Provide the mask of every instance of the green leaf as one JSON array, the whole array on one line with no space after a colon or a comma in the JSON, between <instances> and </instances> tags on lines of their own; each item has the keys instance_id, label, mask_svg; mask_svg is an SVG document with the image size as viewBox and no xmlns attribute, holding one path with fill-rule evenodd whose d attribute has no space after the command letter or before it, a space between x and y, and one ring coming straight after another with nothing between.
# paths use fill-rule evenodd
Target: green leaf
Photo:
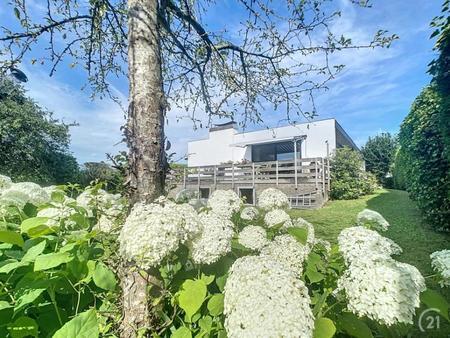
<instances>
[{"instance_id":1,"label":"green leaf","mask_svg":"<svg viewBox=\"0 0 450 338\"><path fill-rule=\"evenodd\" d=\"M24 263L18 261L12 260L5 264L0 267L0 273L9 273L13 270L18 268L25 265L24 264Z\"/></svg>"},{"instance_id":2,"label":"green leaf","mask_svg":"<svg viewBox=\"0 0 450 338\"><path fill-rule=\"evenodd\" d=\"M26 306L32 303L41 295L44 290L45 292L45 288L41 288L37 289L27 289L23 291L22 295L18 298L14 308L14 310L16 313Z\"/></svg>"},{"instance_id":3,"label":"green leaf","mask_svg":"<svg viewBox=\"0 0 450 338\"><path fill-rule=\"evenodd\" d=\"M22 237L20 234L13 231L0 231L0 242L2 242L17 245L21 247L23 247L24 242Z\"/></svg>"},{"instance_id":4,"label":"green leaf","mask_svg":"<svg viewBox=\"0 0 450 338\"><path fill-rule=\"evenodd\" d=\"M29 218L25 220L21 223L21 231L24 233L28 233L29 230L39 226L46 223L47 222L49 218L45 217L32 217L34 218Z\"/></svg>"},{"instance_id":5,"label":"green leaf","mask_svg":"<svg viewBox=\"0 0 450 338\"><path fill-rule=\"evenodd\" d=\"M207 292L207 287L204 281L200 279L201 280L187 280L182 284L182 289L179 293L178 301L181 308L185 311L189 319L199 310L205 299Z\"/></svg>"},{"instance_id":6,"label":"green leaf","mask_svg":"<svg viewBox=\"0 0 450 338\"><path fill-rule=\"evenodd\" d=\"M99 336L97 319L95 310L91 309L78 315L68 322L60 329L53 335L53 338L95 338Z\"/></svg>"},{"instance_id":7,"label":"green leaf","mask_svg":"<svg viewBox=\"0 0 450 338\"><path fill-rule=\"evenodd\" d=\"M0 327L6 324L7 323L9 323L14 313L14 309L12 305L5 301L0 301Z\"/></svg>"},{"instance_id":8,"label":"green leaf","mask_svg":"<svg viewBox=\"0 0 450 338\"><path fill-rule=\"evenodd\" d=\"M23 263L33 262L36 258L38 256L43 252L46 246L46 240L44 240L42 241L36 245L28 249L28 250L23 257L22 260Z\"/></svg>"},{"instance_id":9,"label":"green leaf","mask_svg":"<svg viewBox=\"0 0 450 338\"><path fill-rule=\"evenodd\" d=\"M215 277L214 275L206 275L202 273L201 278L205 283L207 285L209 285L214 281Z\"/></svg>"},{"instance_id":10,"label":"green leaf","mask_svg":"<svg viewBox=\"0 0 450 338\"><path fill-rule=\"evenodd\" d=\"M55 252L57 253L52 253L38 256L35 261L34 267L34 271L38 271L50 269L58 266L64 263L66 263L70 262L73 258L73 257L70 253L66 252Z\"/></svg>"},{"instance_id":11,"label":"green leaf","mask_svg":"<svg viewBox=\"0 0 450 338\"><path fill-rule=\"evenodd\" d=\"M324 279L326 277L321 273L319 272L314 268L308 265L308 266L305 273L311 283L316 283Z\"/></svg>"},{"instance_id":12,"label":"green leaf","mask_svg":"<svg viewBox=\"0 0 450 338\"><path fill-rule=\"evenodd\" d=\"M301 228L293 227L287 229L287 232L303 245L306 245L308 233L308 230L305 228Z\"/></svg>"},{"instance_id":13,"label":"green leaf","mask_svg":"<svg viewBox=\"0 0 450 338\"><path fill-rule=\"evenodd\" d=\"M207 306L207 308L209 312L212 316L217 316L223 313L224 305L224 295L222 294L214 294L209 300Z\"/></svg>"},{"instance_id":14,"label":"green leaf","mask_svg":"<svg viewBox=\"0 0 450 338\"><path fill-rule=\"evenodd\" d=\"M210 333L213 324L213 320L211 316L204 316L206 317L202 317L198 322L199 327L201 328L203 332Z\"/></svg>"},{"instance_id":15,"label":"green leaf","mask_svg":"<svg viewBox=\"0 0 450 338\"><path fill-rule=\"evenodd\" d=\"M354 337L361 338L373 338L372 332L366 323L365 323L355 315L350 313L343 313L338 320L338 324L345 332Z\"/></svg>"},{"instance_id":16,"label":"green leaf","mask_svg":"<svg viewBox=\"0 0 450 338\"><path fill-rule=\"evenodd\" d=\"M223 292L226 281L228 276L226 273L225 275L217 277L216 280L216 284L221 292Z\"/></svg>"},{"instance_id":17,"label":"green leaf","mask_svg":"<svg viewBox=\"0 0 450 338\"><path fill-rule=\"evenodd\" d=\"M331 319L324 317L315 320L315 326L314 331L313 338L329 338L333 337L336 331L336 328L333 321Z\"/></svg>"},{"instance_id":18,"label":"green leaf","mask_svg":"<svg viewBox=\"0 0 450 338\"><path fill-rule=\"evenodd\" d=\"M13 322L15 323L10 323L7 328L12 338L21 338L29 336L37 337L38 335L38 326L36 322L36 321L31 318L24 316L18 318Z\"/></svg>"},{"instance_id":19,"label":"green leaf","mask_svg":"<svg viewBox=\"0 0 450 338\"><path fill-rule=\"evenodd\" d=\"M426 289L420 296L421 301L430 308L435 309L436 309L435 312L437 312L442 316L448 320L450 321L449 318L449 310L450 306L447 300L439 293L433 290L429 289Z\"/></svg>"},{"instance_id":20,"label":"green leaf","mask_svg":"<svg viewBox=\"0 0 450 338\"><path fill-rule=\"evenodd\" d=\"M16 7L14 7L14 13L16 17L16 18L20 20L20 12L18 8Z\"/></svg>"},{"instance_id":21,"label":"green leaf","mask_svg":"<svg viewBox=\"0 0 450 338\"><path fill-rule=\"evenodd\" d=\"M192 335L190 330L186 327L182 326L172 333L171 338L192 338Z\"/></svg>"},{"instance_id":22,"label":"green leaf","mask_svg":"<svg viewBox=\"0 0 450 338\"><path fill-rule=\"evenodd\" d=\"M49 234L55 232L55 231L54 227L50 227L46 224L49 219L50 218L44 217L32 217L34 218L29 218L23 221L21 225L21 231L31 237L38 237Z\"/></svg>"},{"instance_id":23,"label":"green leaf","mask_svg":"<svg viewBox=\"0 0 450 338\"><path fill-rule=\"evenodd\" d=\"M93 276L93 280L95 284L99 287L103 289L112 291L115 290L117 283L114 273L103 263L102 262L98 262L95 268L95 270Z\"/></svg>"}]
</instances>

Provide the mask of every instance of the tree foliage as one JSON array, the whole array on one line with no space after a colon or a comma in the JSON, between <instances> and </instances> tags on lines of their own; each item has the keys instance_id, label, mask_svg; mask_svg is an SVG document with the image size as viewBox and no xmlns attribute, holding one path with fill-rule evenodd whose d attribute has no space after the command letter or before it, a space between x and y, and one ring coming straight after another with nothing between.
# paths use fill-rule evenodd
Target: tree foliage
<instances>
[{"instance_id":1,"label":"tree foliage","mask_svg":"<svg viewBox=\"0 0 450 338\"><path fill-rule=\"evenodd\" d=\"M370 194L376 189L377 185L376 179L372 174L365 172L362 155L358 152L348 147L344 147L336 149L336 150L331 159L331 190L330 194L332 199L355 199L366 194Z\"/></svg>"},{"instance_id":2,"label":"tree foliage","mask_svg":"<svg viewBox=\"0 0 450 338\"><path fill-rule=\"evenodd\" d=\"M313 99L313 93L325 87L327 82L343 69L344 65L333 63L331 57L333 52L345 49L370 48L389 45L397 36L382 30L376 32L370 41L353 41L332 31L331 26L341 14L338 8L326 0L282 1L268 5L265 1L236 0L229 4L236 16L241 18L235 34L223 27L211 28L209 12L215 10L216 3L210 0L196 1L165 0L156 2L158 26L161 42L162 71L166 99L170 106L183 108L193 120L200 121L196 113L205 112L210 115L229 116L242 113L244 122L261 121L259 106L265 103L275 107L284 104L287 116L301 114L311 115L315 113L315 108L304 103ZM100 0L85 2L78 0L47 0L38 14L31 16L28 2L13 0L6 9L17 17L19 29L13 25L4 28L0 40L5 58L0 61L0 66L7 67L17 65L35 44L41 41L48 44L48 55L32 55L33 64L46 64L52 75L60 65L81 66L87 70L89 81L94 91L114 95L110 90L109 80L117 76L126 75L128 32L127 19L146 15L140 18L149 19L139 2L128 2L133 8L128 8L126 0ZM356 6L367 7L368 1L351 1Z\"/></svg>"},{"instance_id":3,"label":"tree foliage","mask_svg":"<svg viewBox=\"0 0 450 338\"><path fill-rule=\"evenodd\" d=\"M365 145L361 150L365 163L367 171L373 173L381 184L390 187L389 178L394 160L398 145L397 138L389 133L383 133L369 138Z\"/></svg>"},{"instance_id":4,"label":"tree foliage","mask_svg":"<svg viewBox=\"0 0 450 338\"><path fill-rule=\"evenodd\" d=\"M31 99L26 96L24 89L6 78L0 78L0 172L10 176L16 180L27 180L47 184L64 183L68 181L77 181L79 168L76 160L68 150L70 138L69 131L69 126L55 119L50 112L40 107Z\"/></svg>"},{"instance_id":5,"label":"tree foliage","mask_svg":"<svg viewBox=\"0 0 450 338\"><path fill-rule=\"evenodd\" d=\"M440 109L442 109L442 99L435 86L429 86L424 89L414 102L410 112L403 122L400 129L399 138L401 156L396 163L397 170L401 171L406 179L406 188L410 195L417 203L425 218L438 228L450 228L450 182L448 174L450 169L450 163L444 153L445 146L440 129Z\"/></svg>"}]
</instances>

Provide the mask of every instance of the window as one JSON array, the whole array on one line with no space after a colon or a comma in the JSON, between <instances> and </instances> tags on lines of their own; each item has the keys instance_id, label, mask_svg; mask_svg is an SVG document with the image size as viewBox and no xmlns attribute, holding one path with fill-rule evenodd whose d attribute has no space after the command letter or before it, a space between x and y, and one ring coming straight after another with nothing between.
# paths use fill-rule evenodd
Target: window
<instances>
[{"instance_id":1,"label":"window","mask_svg":"<svg viewBox=\"0 0 450 338\"><path fill-rule=\"evenodd\" d=\"M254 205L254 189L252 188L239 188L239 196L244 199L244 203Z\"/></svg>"},{"instance_id":2,"label":"window","mask_svg":"<svg viewBox=\"0 0 450 338\"><path fill-rule=\"evenodd\" d=\"M199 193L199 197L203 199L208 199L210 194L210 188L200 188Z\"/></svg>"},{"instance_id":3,"label":"window","mask_svg":"<svg viewBox=\"0 0 450 338\"><path fill-rule=\"evenodd\" d=\"M287 160L294 160L294 144L291 140L286 142L282 142L266 144L256 145L252 145L252 162L258 162L274 161L278 160L280 161ZM298 157L300 157L300 146L301 142L299 142L297 148Z\"/></svg>"}]
</instances>

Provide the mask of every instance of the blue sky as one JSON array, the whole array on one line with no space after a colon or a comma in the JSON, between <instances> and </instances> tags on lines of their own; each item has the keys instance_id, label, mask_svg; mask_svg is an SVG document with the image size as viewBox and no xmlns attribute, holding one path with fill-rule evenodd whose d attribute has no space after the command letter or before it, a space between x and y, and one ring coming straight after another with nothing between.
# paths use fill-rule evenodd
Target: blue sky
<instances>
[{"instance_id":1,"label":"blue sky","mask_svg":"<svg viewBox=\"0 0 450 338\"><path fill-rule=\"evenodd\" d=\"M346 64L345 70L329 84L329 90L319 93L316 97L319 119L335 117L357 144L362 146L369 136L382 132L397 132L401 122L407 113L413 100L430 79L426 72L428 63L434 58L433 43L429 38L432 31L429 27L429 22L440 13L441 0L413 0L409 1L393 0L373 0L371 9L358 9L348 4L347 0L337 0L335 5L342 7L343 15L334 23L334 29L350 37L356 42L369 41L372 35L379 29L385 29L392 33L399 35L400 39L394 42L390 49L350 51L335 54L332 62ZM115 153L126 147L120 143L122 136L119 128L125 122L123 111L113 102L106 100L91 100L89 93L81 90L85 80L85 75L81 69L60 68L53 78L48 78L48 69L40 66L32 66L27 59L21 67L25 70L30 80L25 86L30 96L43 106L54 112L56 116L67 122L77 121L80 125L71 129L72 140L71 150L80 162L105 160L105 152ZM206 137L208 130L204 129L193 130L190 120L176 121L177 111L168 112L169 122L166 128L166 133L179 157L186 153L188 140ZM234 9L228 0L223 0L218 8L208 14L208 20L218 26L230 24ZM269 110L263 112L265 126L250 126L247 130L276 126L279 120L285 118ZM114 83L118 95L126 102L127 84L124 80ZM16 20L3 6L0 10L0 22L8 24L8 20ZM35 6L39 10L39 0L34 0Z\"/></svg>"}]
</instances>

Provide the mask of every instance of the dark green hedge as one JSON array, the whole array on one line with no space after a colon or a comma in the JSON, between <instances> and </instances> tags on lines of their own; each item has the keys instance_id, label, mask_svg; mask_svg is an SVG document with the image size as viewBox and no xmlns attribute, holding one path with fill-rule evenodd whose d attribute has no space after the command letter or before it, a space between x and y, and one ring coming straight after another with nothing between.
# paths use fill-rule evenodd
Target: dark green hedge
<instances>
[{"instance_id":1,"label":"dark green hedge","mask_svg":"<svg viewBox=\"0 0 450 338\"><path fill-rule=\"evenodd\" d=\"M429 86L424 89L414 102L409 114L402 123L399 136L400 149L397 155L394 172L396 184L407 189L412 199L416 201L418 206L427 220L438 229L450 229L450 183L449 176L450 164L445 152L444 140L440 128L442 108L442 98L435 86Z\"/></svg>"}]
</instances>

